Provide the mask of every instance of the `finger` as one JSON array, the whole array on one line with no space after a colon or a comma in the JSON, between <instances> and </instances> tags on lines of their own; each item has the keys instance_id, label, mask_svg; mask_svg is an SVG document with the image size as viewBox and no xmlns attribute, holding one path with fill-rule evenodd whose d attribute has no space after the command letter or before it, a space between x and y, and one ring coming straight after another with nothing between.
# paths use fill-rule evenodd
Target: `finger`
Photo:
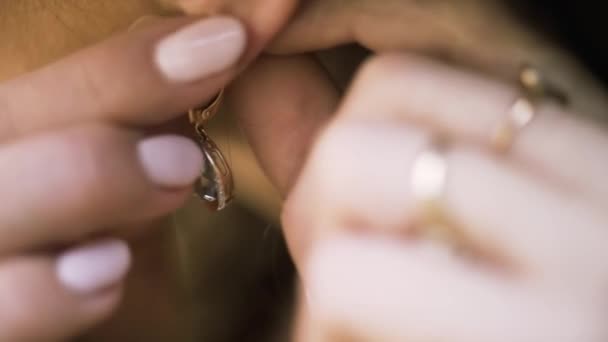
<instances>
[{"instance_id":1,"label":"finger","mask_svg":"<svg viewBox=\"0 0 608 342\"><path fill-rule=\"evenodd\" d=\"M122 292L122 282L130 264L130 256L128 247L124 242L117 240L99 240L71 249L56 257L46 256L24 256L6 260L0 263L0 341L48 341L65 340L91 327L109 316L120 300Z\"/></svg>"},{"instance_id":2,"label":"finger","mask_svg":"<svg viewBox=\"0 0 608 342\"><path fill-rule=\"evenodd\" d=\"M562 279L559 283L584 285L585 281L605 281L606 270L598 261L608 257L602 242L608 238L605 228L606 218L586 202L580 201L529 176L506 162L494 159L477 150L453 144L445 154L447 169L447 178L441 203L451 229L460 235L469 248L479 253L483 261L506 263L517 273L529 278L553 281L567 273L569 279ZM431 148L431 134L397 123L348 122L348 118L340 118L326 130L314 149L299 181L285 206L284 223L288 229L310 231L313 240L322 240L340 231L364 230L378 233L399 234L410 231L420 215L421 205L412 191L412 172L421 153ZM301 241L295 254L299 256L306 255L311 241ZM579 227L576 234L572 234L574 227ZM380 106L376 106L377 112L384 109Z\"/></svg>"},{"instance_id":3,"label":"finger","mask_svg":"<svg viewBox=\"0 0 608 342\"><path fill-rule=\"evenodd\" d=\"M399 0L371 1L312 0L304 2L291 22L273 42L269 50L275 53L290 54L321 50L355 42L377 52L412 51L470 69L511 81L523 62L542 67L556 85L570 95L570 102L580 113L602 119L607 105L603 88L591 74L569 56L529 27L522 27L521 16L496 2L478 3L474 1L462 3L439 1L431 3Z\"/></svg>"},{"instance_id":4,"label":"finger","mask_svg":"<svg viewBox=\"0 0 608 342\"><path fill-rule=\"evenodd\" d=\"M104 119L132 125L158 124L176 117L178 113L199 105L216 93L235 75L239 66L238 62L245 50L247 41L245 30L241 23L227 16L198 20L181 18L159 21L109 40L37 71L0 84L0 139L22 135L33 130L46 129L81 121Z\"/></svg>"},{"instance_id":5,"label":"finger","mask_svg":"<svg viewBox=\"0 0 608 342\"><path fill-rule=\"evenodd\" d=\"M428 60L408 55L393 55L378 58L368 64L358 77L342 111L352 117L376 120L395 119L423 125L429 129L450 135L458 139L467 139L491 148L492 141L498 129L509 119L507 115L517 98L523 96L514 87ZM608 173L608 156L596 153L597 149L608 148L608 136L603 129L555 106L547 105L541 107L533 121L516 136L510 155L530 169L574 191L593 196L602 203L608 198L608 184L596 181ZM378 103L382 103L386 110L377 111Z\"/></svg>"},{"instance_id":6,"label":"finger","mask_svg":"<svg viewBox=\"0 0 608 342\"><path fill-rule=\"evenodd\" d=\"M0 148L0 182L5 200L0 208L0 254L18 250L38 247L44 244L70 242L111 227L162 216L178 208L188 198L192 185L200 174L203 163L199 148L190 140L177 136L164 136L144 138L130 131L100 124L74 127L58 133L46 134Z\"/></svg>"},{"instance_id":7,"label":"finger","mask_svg":"<svg viewBox=\"0 0 608 342\"><path fill-rule=\"evenodd\" d=\"M349 337L354 340L375 341L495 341L600 341L605 339L607 331L601 321L602 316L583 305L575 305L562 298L521 286L506 278L498 277L460 261L439 245L403 244L388 240L351 239L330 241L317 249L309 265L305 282L310 295L311 316L325 331L325 341L337 341L331 337Z\"/></svg>"},{"instance_id":8,"label":"finger","mask_svg":"<svg viewBox=\"0 0 608 342\"><path fill-rule=\"evenodd\" d=\"M351 6L347 5L346 6L336 5L334 1L303 1L289 24L285 29L269 47L271 52L281 54L291 54L322 50L353 42L355 39L353 27L355 12Z\"/></svg>"},{"instance_id":9,"label":"finger","mask_svg":"<svg viewBox=\"0 0 608 342\"><path fill-rule=\"evenodd\" d=\"M460 64L466 65L503 76L514 70L519 62L515 57L513 51L520 51L527 43L521 33L514 30L518 25L513 24L504 9L493 5L481 6L477 4L460 4L456 6L441 2L423 5L419 3L396 0L388 0L383 2L363 1L356 3L347 3L340 0L314 0L303 2L293 19L269 47L269 51L280 54L300 53L327 49L351 43L356 43L378 52L402 50L414 51ZM530 61L538 61L537 51L522 51L518 57ZM490 35L486 32L480 36L479 25L493 25L494 29ZM506 20L500 26L490 20L499 14Z\"/></svg>"},{"instance_id":10,"label":"finger","mask_svg":"<svg viewBox=\"0 0 608 342\"><path fill-rule=\"evenodd\" d=\"M311 58L303 56L294 57L265 57L253 65L230 89L230 108L237 116L262 166L272 181L284 195L288 192L298 175L303 162L306 158L312 140L337 106L338 92L320 66Z\"/></svg>"}]
</instances>

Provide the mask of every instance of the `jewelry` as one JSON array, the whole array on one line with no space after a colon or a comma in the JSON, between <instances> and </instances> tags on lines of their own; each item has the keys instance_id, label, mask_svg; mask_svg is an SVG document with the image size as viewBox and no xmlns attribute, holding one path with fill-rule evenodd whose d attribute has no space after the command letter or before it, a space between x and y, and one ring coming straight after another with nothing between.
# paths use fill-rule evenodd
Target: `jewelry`
<instances>
[{"instance_id":1,"label":"jewelry","mask_svg":"<svg viewBox=\"0 0 608 342\"><path fill-rule=\"evenodd\" d=\"M513 144L516 136L534 120L538 115L538 107L543 100L553 100L563 106L567 105L568 101L567 97L560 91L545 80L539 70L530 66L524 66L520 72L518 80L522 95L516 99L508 111L505 118L496 131L492 139L492 145L497 152L504 153L509 151Z\"/></svg>"},{"instance_id":2,"label":"jewelry","mask_svg":"<svg viewBox=\"0 0 608 342\"><path fill-rule=\"evenodd\" d=\"M448 243L450 245L455 246L461 244L462 238L443 209L443 201L448 178L449 167L445 152L447 145L442 141L435 141L429 148L419 153L414 161L411 173L411 191L415 202L419 207L417 208L418 218L416 225L417 231L426 237Z\"/></svg>"},{"instance_id":3,"label":"jewelry","mask_svg":"<svg viewBox=\"0 0 608 342\"><path fill-rule=\"evenodd\" d=\"M190 122L194 125L198 138L198 142L206 162L200 178L195 187L195 192L203 201L207 202L212 210L219 211L225 208L231 201L233 197L233 190L234 186L232 172L221 151L209 136L204 128L204 124L217 114L224 98L224 91L223 89L208 106L201 108L191 109L188 114Z\"/></svg>"}]
</instances>

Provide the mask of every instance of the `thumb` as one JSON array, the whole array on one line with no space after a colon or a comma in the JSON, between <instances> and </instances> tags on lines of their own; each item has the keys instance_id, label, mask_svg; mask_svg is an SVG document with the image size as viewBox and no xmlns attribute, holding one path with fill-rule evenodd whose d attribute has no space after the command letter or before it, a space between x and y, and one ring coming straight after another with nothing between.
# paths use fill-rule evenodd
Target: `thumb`
<instances>
[{"instance_id":1,"label":"thumb","mask_svg":"<svg viewBox=\"0 0 608 342\"><path fill-rule=\"evenodd\" d=\"M0 126L0 141L27 134L31 131L52 129L66 125L96 120L105 120L136 126L161 124L172 119L189 108L198 106L236 76L247 42L247 35L241 22L230 17L215 17L199 20L185 18L165 19L118 36L68 57L37 71L0 84L0 123L10 123Z\"/></svg>"}]
</instances>

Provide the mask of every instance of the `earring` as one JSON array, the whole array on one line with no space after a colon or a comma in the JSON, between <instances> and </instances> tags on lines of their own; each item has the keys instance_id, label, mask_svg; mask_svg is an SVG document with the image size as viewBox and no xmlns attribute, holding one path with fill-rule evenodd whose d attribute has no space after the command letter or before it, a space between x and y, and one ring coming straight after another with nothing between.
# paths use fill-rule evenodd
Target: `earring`
<instances>
[{"instance_id":1,"label":"earring","mask_svg":"<svg viewBox=\"0 0 608 342\"><path fill-rule=\"evenodd\" d=\"M221 151L209 136L204 128L204 124L217 114L224 98L224 91L223 88L216 97L208 106L201 108L191 109L188 114L190 122L194 127L198 137L198 142L205 159L205 166L201 173L201 176L195 186L195 192L203 201L207 203L212 210L217 211L223 210L230 203L233 198L233 192L234 186L232 172Z\"/></svg>"}]
</instances>

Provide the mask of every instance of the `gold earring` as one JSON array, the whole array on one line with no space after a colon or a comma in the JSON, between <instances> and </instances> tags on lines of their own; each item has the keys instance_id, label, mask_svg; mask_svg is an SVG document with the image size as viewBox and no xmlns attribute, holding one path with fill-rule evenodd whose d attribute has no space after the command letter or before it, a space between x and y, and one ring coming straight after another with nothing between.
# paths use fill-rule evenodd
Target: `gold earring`
<instances>
[{"instance_id":1,"label":"gold earring","mask_svg":"<svg viewBox=\"0 0 608 342\"><path fill-rule=\"evenodd\" d=\"M233 192L234 186L232 172L221 151L209 136L204 128L204 124L217 114L224 98L224 92L223 88L216 97L208 106L201 108L191 109L188 114L190 123L194 125L195 130L198 136L198 142L205 159L205 166L201 173L201 176L195 187L195 192L201 199L207 203L212 210L219 211L223 209L230 203L233 198Z\"/></svg>"}]
</instances>

